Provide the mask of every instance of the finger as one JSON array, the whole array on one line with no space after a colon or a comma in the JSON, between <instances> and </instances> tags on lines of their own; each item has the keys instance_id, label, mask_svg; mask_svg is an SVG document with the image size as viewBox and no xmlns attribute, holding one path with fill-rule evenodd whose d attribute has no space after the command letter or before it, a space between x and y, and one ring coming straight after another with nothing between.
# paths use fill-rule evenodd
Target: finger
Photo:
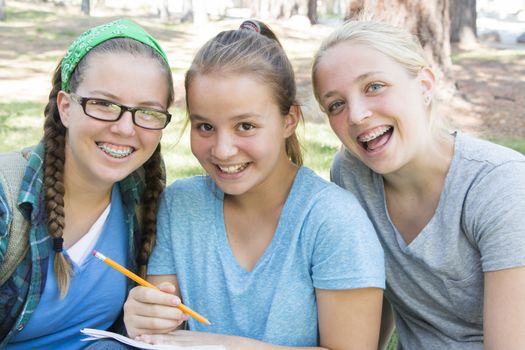
<instances>
[{"instance_id":1,"label":"finger","mask_svg":"<svg viewBox=\"0 0 525 350\"><path fill-rule=\"evenodd\" d=\"M157 289L140 286L133 288L130 292L130 297L135 300L142 303L149 304L156 304L172 306L178 306L181 302L180 298L175 295L168 293L162 291Z\"/></svg>"},{"instance_id":2,"label":"finger","mask_svg":"<svg viewBox=\"0 0 525 350\"><path fill-rule=\"evenodd\" d=\"M173 294L174 294L176 290L175 286L171 283L167 282L163 282L156 287L160 289L160 290L166 293Z\"/></svg>"}]
</instances>

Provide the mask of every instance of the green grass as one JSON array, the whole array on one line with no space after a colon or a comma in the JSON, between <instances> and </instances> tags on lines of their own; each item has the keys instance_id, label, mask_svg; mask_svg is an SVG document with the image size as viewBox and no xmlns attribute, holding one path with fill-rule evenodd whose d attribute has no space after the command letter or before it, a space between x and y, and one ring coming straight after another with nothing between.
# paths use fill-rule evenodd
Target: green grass
<instances>
[{"instance_id":1,"label":"green grass","mask_svg":"<svg viewBox=\"0 0 525 350\"><path fill-rule=\"evenodd\" d=\"M525 50L519 49L508 49L504 50L488 49L480 49L478 50L466 51L453 53L451 58L452 58L453 63L457 63L468 60L481 61L502 60L504 61L508 60L525 59Z\"/></svg>"}]
</instances>

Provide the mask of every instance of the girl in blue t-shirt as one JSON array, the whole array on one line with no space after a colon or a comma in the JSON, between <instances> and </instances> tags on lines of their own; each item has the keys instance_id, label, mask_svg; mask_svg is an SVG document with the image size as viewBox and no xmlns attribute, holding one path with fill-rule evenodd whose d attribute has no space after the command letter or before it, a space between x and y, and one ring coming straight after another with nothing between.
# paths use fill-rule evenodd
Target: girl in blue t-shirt
<instances>
[{"instance_id":1,"label":"girl in blue t-shirt","mask_svg":"<svg viewBox=\"0 0 525 350\"><path fill-rule=\"evenodd\" d=\"M148 279L162 290L139 287L132 289L125 307L125 321L129 336L148 342L189 346L216 344L234 348L258 349L273 348L277 345L293 347L322 347L334 349L377 349L384 281L383 254L370 221L352 194L325 181L304 167L295 129L302 116L297 103L293 69L277 38L267 26L257 21L245 21L238 30L224 31L206 43L196 55L185 79L187 109L191 126L191 150L209 175L176 181L163 194L159 211L157 243L148 266ZM181 301L211 320L211 325L202 324L184 314L176 307ZM189 331L176 330L187 320ZM336 213L343 205L347 209L344 217Z\"/></svg>"}]
</instances>

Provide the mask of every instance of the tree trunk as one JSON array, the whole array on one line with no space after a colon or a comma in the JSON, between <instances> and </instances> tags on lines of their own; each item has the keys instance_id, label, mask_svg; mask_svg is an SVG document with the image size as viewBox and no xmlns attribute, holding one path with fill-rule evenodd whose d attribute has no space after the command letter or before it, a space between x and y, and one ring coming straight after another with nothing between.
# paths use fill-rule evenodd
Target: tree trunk
<instances>
[{"instance_id":1,"label":"tree trunk","mask_svg":"<svg viewBox=\"0 0 525 350\"><path fill-rule=\"evenodd\" d=\"M0 21L4 21L6 17L5 9L6 5L5 4L5 0L0 0Z\"/></svg>"},{"instance_id":2,"label":"tree trunk","mask_svg":"<svg viewBox=\"0 0 525 350\"><path fill-rule=\"evenodd\" d=\"M170 17L169 7L169 3L168 0L158 0L158 4L157 6L160 19L164 21L168 21Z\"/></svg>"},{"instance_id":3,"label":"tree trunk","mask_svg":"<svg viewBox=\"0 0 525 350\"><path fill-rule=\"evenodd\" d=\"M82 0L81 7L81 12L84 14L89 16L90 14L90 0Z\"/></svg>"},{"instance_id":4,"label":"tree trunk","mask_svg":"<svg viewBox=\"0 0 525 350\"><path fill-rule=\"evenodd\" d=\"M405 28L417 36L426 53L431 64L437 65L443 69L444 73L448 72L451 66L450 29L449 4L449 0L434 0L430 1L414 0L364 0L363 3L365 12L370 12L374 14L374 19L383 20Z\"/></svg>"},{"instance_id":5,"label":"tree trunk","mask_svg":"<svg viewBox=\"0 0 525 350\"><path fill-rule=\"evenodd\" d=\"M450 2L449 12L450 18L450 40L454 43L458 43L462 45L471 46L477 43L477 34L476 21L477 17L476 4L476 0L449 0Z\"/></svg>"},{"instance_id":6,"label":"tree trunk","mask_svg":"<svg viewBox=\"0 0 525 350\"><path fill-rule=\"evenodd\" d=\"M365 0L350 0L347 6L346 5L346 10L344 19L347 20L352 19L356 19L360 16L363 11L365 6L364 1Z\"/></svg>"},{"instance_id":7,"label":"tree trunk","mask_svg":"<svg viewBox=\"0 0 525 350\"><path fill-rule=\"evenodd\" d=\"M308 11L307 15L309 19L311 24L316 24L318 23L317 10L317 0L308 0Z\"/></svg>"}]
</instances>

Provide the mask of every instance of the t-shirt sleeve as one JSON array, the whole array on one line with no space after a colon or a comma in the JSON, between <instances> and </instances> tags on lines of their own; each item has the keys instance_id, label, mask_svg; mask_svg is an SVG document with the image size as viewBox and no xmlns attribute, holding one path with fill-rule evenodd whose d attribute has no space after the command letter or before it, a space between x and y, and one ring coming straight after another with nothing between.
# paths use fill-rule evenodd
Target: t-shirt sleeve
<instances>
[{"instance_id":1,"label":"t-shirt sleeve","mask_svg":"<svg viewBox=\"0 0 525 350\"><path fill-rule=\"evenodd\" d=\"M385 276L383 252L372 224L354 196L349 192L332 185L324 194L313 209L310 218L306 224L313 225L317 231L313 249L312 264L312 276L314 287L321 289L338 289L336 290L374 287L385 288Z\"/></svg>"},{"instance_id":2,"label":"t-shirt sleeve","mask_svg":"<svg viewBox=\"0 0 525 350\"><path fill-rule=\"evenodd\" d=\"M480 252L482 267L484 272L492 271L520 266L525 266L525 162L510 162L497 166L476 182L470 190L465 203L464 216L464 230L478 246Z\"/></svg>"},{"instance_id":3,"label":"t-shirt sleeve","mask_svg":"<svg viewBox=\"0 0 525 350\"><path fill-rule=\"evenodd\" d=\"M148 267L148 275L169 275L176 274L175 264L174 261L175 257L173 253L172 244L172 234L171 230L172 226L171 221L172 216L170 212L171 208L170 204L173 203L172 199L175 195L173 188L168 188L162 193L157 217L157 234L156 243L149 260Z\"/></svg>"}]
</instances>

